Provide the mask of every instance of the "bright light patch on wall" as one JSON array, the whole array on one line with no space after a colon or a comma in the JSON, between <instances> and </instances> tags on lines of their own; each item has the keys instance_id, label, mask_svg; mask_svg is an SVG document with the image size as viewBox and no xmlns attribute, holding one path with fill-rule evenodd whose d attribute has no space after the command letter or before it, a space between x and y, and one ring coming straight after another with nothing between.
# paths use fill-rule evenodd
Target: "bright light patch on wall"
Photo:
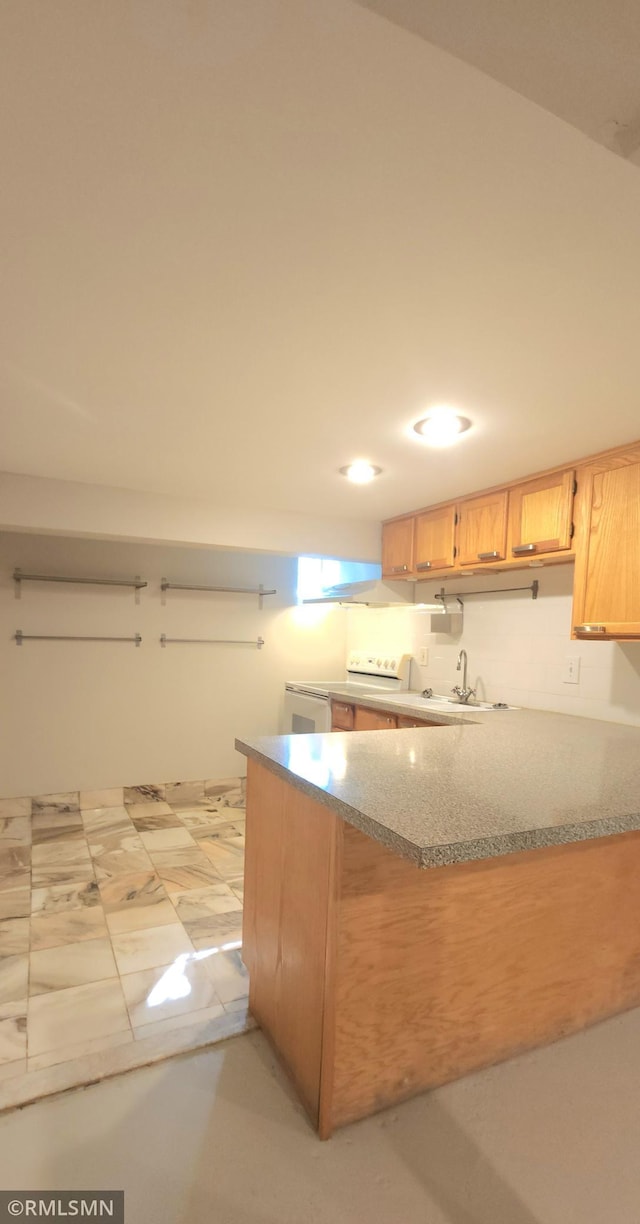
<instances>
[{"instance_id":1,"label":"bright light patch on wall","mask_svg":"<svg viewBox=\"0 0 640 1224\"><path fill-rule=\"evenodd\" d=\"M317 603L307 604L299 603L287 610L287 613L296 626L310 628L321 624L334 610L332 604L323 604Z\"/></svg>"},{"instance_id":2,"label":"bright light patch on wall","mask_svg":"<svg viewBox=\"0 0 640 1224\"><path fill-rule=\"evenodd\" d=\"M439 406L430 410L425 417L413 425L413 431L417 434L429 445L437 447L446 447L452 445L459 437L471 427L471 420L455 412L452 408L445 406Z\"/></svg>"}]
</instances>

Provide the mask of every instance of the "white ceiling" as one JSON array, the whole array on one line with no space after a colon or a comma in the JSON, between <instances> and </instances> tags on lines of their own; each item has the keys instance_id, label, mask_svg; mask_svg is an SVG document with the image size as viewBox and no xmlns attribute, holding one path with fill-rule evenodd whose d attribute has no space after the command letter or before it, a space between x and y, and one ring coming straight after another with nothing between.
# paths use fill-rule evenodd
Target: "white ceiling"
<instances>
[{"instance_id":1,"label":"white ceiling","mask_svg":"<svg viewBox=\"0 0 640 1224\"><path fill-rule=\"evenodd\" d=\"M548 3L534 0L356 0L364 6L466 61L574 126L613 151L640 165L640 5L637 0L558 0Z\"/></svg>"},{"instance_id":2,"label":"white ceiling","mask_svg":"<svg viewBox=\"0 0 640 1224\"><path fill-rule=\"evenodd\" d=\"M378 519L640 436L640 178L636 169L491 79L349 0L132 0L127 5L81 0L3 0L0 10L0 233L4 248L0 286L0 468L8 471L206 498L219 504ZM476 425L454 451L431 452L409 438L405 430L431 403L458 405ZM366 456L385 470L373 487L350 487L336 470L355 456Z\"/></svg>"}]
</instances>

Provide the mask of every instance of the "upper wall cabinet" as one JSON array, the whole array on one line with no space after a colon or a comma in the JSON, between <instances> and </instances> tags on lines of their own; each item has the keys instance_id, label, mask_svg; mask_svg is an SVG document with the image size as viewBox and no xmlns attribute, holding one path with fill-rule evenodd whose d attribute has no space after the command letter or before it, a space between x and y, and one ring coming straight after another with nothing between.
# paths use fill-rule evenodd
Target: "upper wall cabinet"
<instances>
[{"instance_id":1,"label":"upper wall cabinet","mask_svg":"<svg viewBox=\"0 0 640 1224\"><path fill-rule=\"evenodd\" d=\"M640 638L640 446L635 446L611 456L596 460L579 469L580 509L577 518L576 563L573 614L573 633L581 639Z\"/></svg>"},{"instance_id":2,"label":"upper wall cabinet","mask_svg":"<svg viewBox=\"0 0 640 1224\"><path fill-rule=\"evenodd\" d=\"M415 520L415 573L422 578L427 578L431 573L452 568L456 554L455 541L455 531L457 520L455 503L418 514Z\"/></svg>"},{"instance_id":3,"label":"upper wall cabinet","mask_svg":"<svg viewBox=\"0 0 640 1224\"><path fill-rule=\"evenodd\" d=\"M511 488L509 494L509 524L507 557L522 558L542 556L571 549L573 529L572 516L575 487L575 473L573 469L538 478Z\"/></svg>"},{"instance_id":4,"label":"upper wall cabinet","mask_svg":"<svg viewBox=\"0 0 640 1224\"><path fill-rule=\"evenodd\" d=\"M400 519L384 524L382 536L382 571L384 577L395 578L409 575L413 571L414 555L414 530L415 518Z\"/></svg>"},{"instance_id":5,"label":"upper wall cabinet","mask_svg":"<svg viewBox=\"0 0 640 1224\"><path fill-rule=\"evenodd\" d=\"M462 501L459 506L458 537L458 551L457 564L463 567L476 567L504 560L506 555L507 513L508 492L503 490Z\"/></svg>"}]
</instances>

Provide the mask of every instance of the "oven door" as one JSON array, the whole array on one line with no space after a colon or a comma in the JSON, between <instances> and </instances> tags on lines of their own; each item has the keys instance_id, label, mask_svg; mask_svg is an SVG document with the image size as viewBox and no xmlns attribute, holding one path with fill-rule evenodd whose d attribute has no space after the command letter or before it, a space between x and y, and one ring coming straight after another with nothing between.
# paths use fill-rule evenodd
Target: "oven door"
<instances>
[{"instance_id":1,"label":"oven door","mask_svg":"<svg viewBox=\"0 0 640 1224\"><path fill-rule=\"evenodd\" d=\"M285 687L284 714L284 734L320 733L331 731L331 714L330 701L328 697L295 691Z\"/></svg>"}]
</instances>

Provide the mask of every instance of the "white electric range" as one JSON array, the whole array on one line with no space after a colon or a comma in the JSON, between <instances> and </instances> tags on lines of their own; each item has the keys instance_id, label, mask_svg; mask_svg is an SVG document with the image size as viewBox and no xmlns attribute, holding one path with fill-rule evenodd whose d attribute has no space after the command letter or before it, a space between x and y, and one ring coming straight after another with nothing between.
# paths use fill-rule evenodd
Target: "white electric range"
<instances>
[{"instance_id":1,"label":"white electric range","mask_svg":"<svg viewBox=\"0 0 640 1224\"><path fill-rule=\"evenodd\" d=\"M283 734L326 732L331 730L331 695L338 693L347 699L375 695L379 697L385 693L396 693L408 690L411 656L396 652L374 653L353 650L347 658L345 679L333 681L289 681L285 683L284 720Z\"/></svg>"}]
</instances>

